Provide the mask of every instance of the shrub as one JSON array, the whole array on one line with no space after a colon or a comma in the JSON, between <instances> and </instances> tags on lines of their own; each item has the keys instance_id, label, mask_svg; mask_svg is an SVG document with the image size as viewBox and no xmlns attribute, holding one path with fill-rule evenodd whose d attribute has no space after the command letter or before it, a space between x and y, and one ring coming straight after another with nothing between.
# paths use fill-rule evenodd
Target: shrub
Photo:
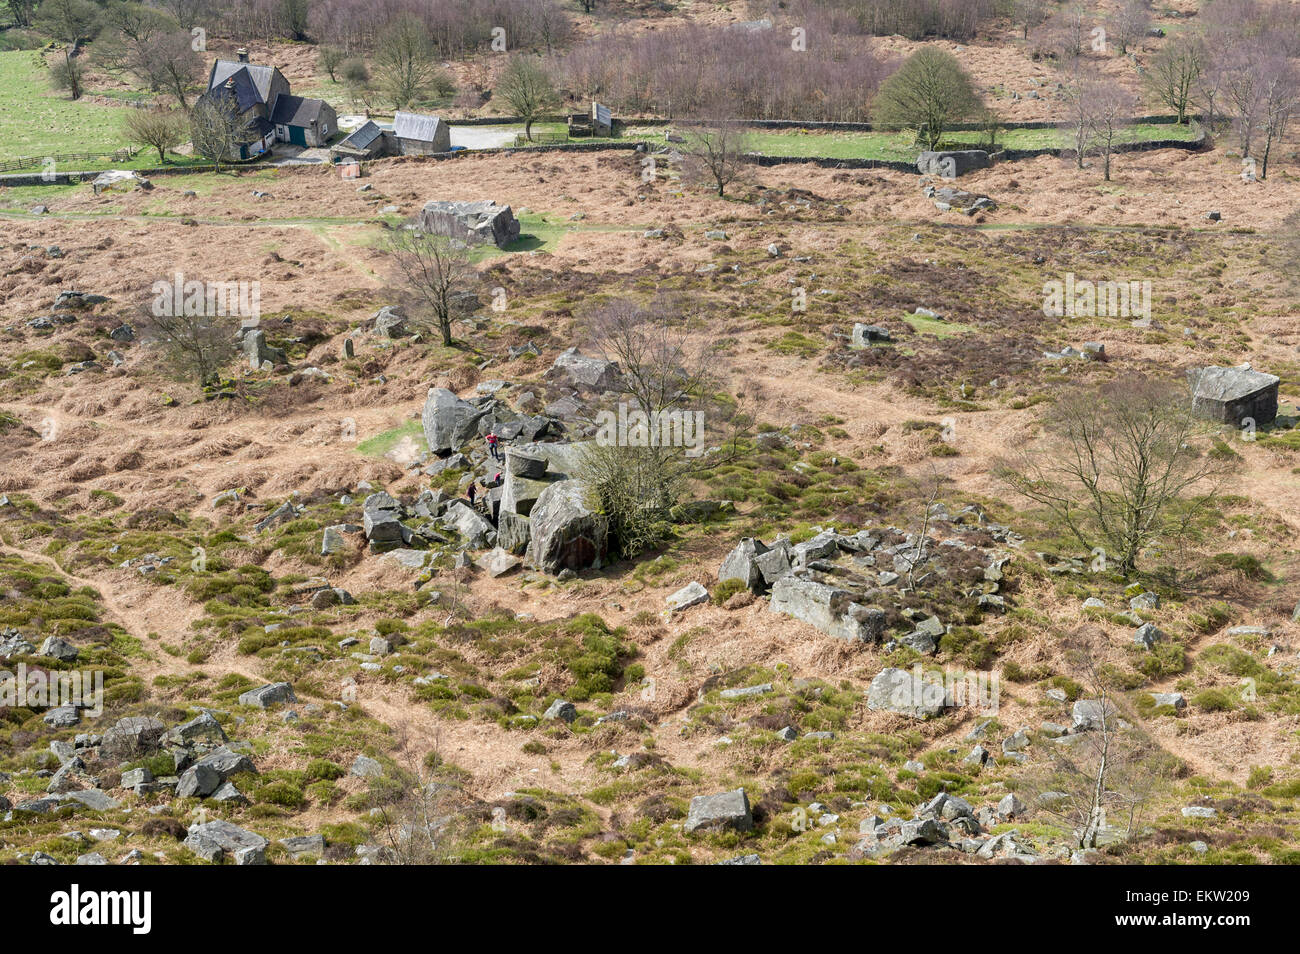
<instances>
[{"instance_id":1,"label":"shrub","mask_svg":"<svg viewBox=\"0 0 1300 954\"><path fill-rule=\"evenodd\" d=\"M1192 699L1193 704L1206 712L1233 711L1236 707L1236 701L1228 691L1218 688L1205 690L1195 695Z\"/></svg>"}]
</instances>

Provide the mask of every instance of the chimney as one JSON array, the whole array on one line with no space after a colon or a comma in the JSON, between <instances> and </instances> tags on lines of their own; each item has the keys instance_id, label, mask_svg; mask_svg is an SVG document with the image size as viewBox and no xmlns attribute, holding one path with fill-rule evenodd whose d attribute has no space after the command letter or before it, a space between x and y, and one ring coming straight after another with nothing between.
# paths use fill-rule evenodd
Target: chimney
<instances>
[{"instance_id":1,"label":"chimney","mask_svg":"<svg viewBox=\"0 0 1300 954\"><path fill-rule=\"evenodd\" d=\"M247 48L240 47L236 52L237 57L239 62L244 63L249 63L249 52Z\"/></svg>"}]
</instances>

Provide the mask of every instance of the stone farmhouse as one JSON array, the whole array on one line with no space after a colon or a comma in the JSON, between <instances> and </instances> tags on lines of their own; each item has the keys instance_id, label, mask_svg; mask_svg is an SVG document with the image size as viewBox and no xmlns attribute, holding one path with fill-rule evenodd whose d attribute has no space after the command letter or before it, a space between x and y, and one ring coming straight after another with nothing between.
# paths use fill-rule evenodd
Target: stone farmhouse
<instances>
[{"instance_id":1,"label":"stone farmhouse","mask_svg":"<svg viewBox=\"0 0 1300 954\"><path fill-rule=\"evenodd\" d=\"M338 131L337 114L326 101L292 95L289 83L277 67L250 63L248 50L239 49L236 60L217 59L211 68L207 89L199 101L220 97L233 97L239 113L248 123L248 134L240 146L240 158L247 159L269 152L277 141L307 147L324 147Z\"/></svg>"}]
</instances>

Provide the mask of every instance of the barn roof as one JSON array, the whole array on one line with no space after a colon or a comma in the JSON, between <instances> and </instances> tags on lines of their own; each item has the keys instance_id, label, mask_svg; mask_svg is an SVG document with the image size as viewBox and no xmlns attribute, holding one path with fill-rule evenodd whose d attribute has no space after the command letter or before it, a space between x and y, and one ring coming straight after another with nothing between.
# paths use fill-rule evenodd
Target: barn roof
<instances>
[{"instance_id":1,"label":"barn roof","mask_svg":"<svg viewBox=\"0 0 1300 954\"><path fill-rule=\"evenodd\" d=\"M323 100L306 98L282 93L276 98L270 120L274 124L302 127L309 126L318 120L325 104Z\"/></svg>"},{"instance_id":2,"label":"barn roof","mask_svg":"<svg viewBox=\"0 0 1300 954\"><path fill-rule=\"evenodd\" d=\"M437 135L439 127L442 121L439 117L408 112L396 111L394 119L394 135L400 139L408 139L429 142L433 142Z\"/></svg>"},{"instance_id":3,"label":"barn roof","mask_svg":"<svg viewBox=\"0 0 1300 954\"><path fill-rule=\"evenodd\" d=\"M339 143L340 146L361 150L367 149L377 138L382 135L383 131L374 121L368 121L363 125L355 130Z\"/></svg>"}]
</instances>

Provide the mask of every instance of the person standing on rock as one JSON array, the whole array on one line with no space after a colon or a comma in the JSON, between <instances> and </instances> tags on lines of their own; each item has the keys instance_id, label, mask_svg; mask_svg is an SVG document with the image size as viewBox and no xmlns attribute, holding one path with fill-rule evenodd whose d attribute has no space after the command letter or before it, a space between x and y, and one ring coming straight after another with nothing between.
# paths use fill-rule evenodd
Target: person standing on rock
<instances>
[{"instance_id":1,"label":"person standing on rock","mask_svg":"<svg viewBox=\"0 0 1300 954\"><path fill-rule=\"evenodd\" d=\"M468 489L467 494L471 508L476 508L476 499L478 491L476 482L471 482Z\"/></svg>"},{"instance_id":2,"label":"person standing on rock","mask_svg":"<svg viewBox=\"0 0 1300 954\"><path fill-rule=\"evenodd\" d=\"M500 462L502 459L499 444L499 437L494 433L489 432L486 438L489 450L494 460Z\"/></svg>"}]
</instances>

